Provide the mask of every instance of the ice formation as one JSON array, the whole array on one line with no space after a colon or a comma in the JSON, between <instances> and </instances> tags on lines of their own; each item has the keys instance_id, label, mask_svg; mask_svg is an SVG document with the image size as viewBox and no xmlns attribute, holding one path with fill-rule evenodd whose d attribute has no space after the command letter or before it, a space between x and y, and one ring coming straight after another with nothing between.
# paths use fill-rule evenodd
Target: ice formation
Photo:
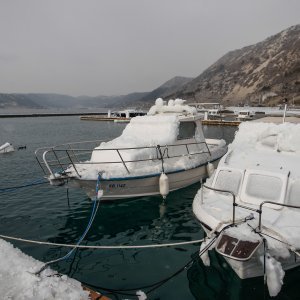
<instances>
[{"instance_id":1,"label":"ice formation","mask_svg":"<svg viewBox=\"0 0 300 300\"><path fill-rule=\"evenodd\" d=\"M120 136L108 142L104 142L94 149L90 161L83 165L75 165L82 179L93 180L97 179L98 173L101 172L103 179L118 177L158 174L162 171L161 166L161 161L155 160L158 156L156 146L175 145L178 140L180 115L187 114L193 117L195 112L195 108L183 104L184 100L178 99L169 101L168 105L165 105L163 100L159 98L156 103L150 110L147 116L139 116L131 119L130 123L127 125ZM187 151L185 145L167 148L169 157L176 156L176 159L168 158L165 162L164 167L166 172L170 172L192 168L207 161L208 155L201 155L181 156ZM189 149L191 153L196 153L202 151L207 152L205 144L197 145L190 145ZM195 142L204 142L204 137L201 128L197 127L194 139ZM221 152L225 150L220 148L226 144L223 140L219 144L211 145L211 151L219 147ZM212 151L213 155L211 160L222 155L216 151ZM126 163L126 165L130 171L130 176L122 162L122 158ZM75 171L70 169L76 177Z\"/></svg>"},{"instance_id":2,"label":"ice formation","mask_svg":"<svg viewBox=\"0 0 300 300\"><path fill-rule=\"evenodd\" d=\"M14 147L9 143L8 142L4 143L4 144L0 146L0 153L5 153L12 152L14 151Z\"/></svg>"},{"instance_id":3,"label":"ice formation","mask_svg":"<svg viewBox=\"0 0 300 300\"><path fill-rule=\"evenodd\" d=\"M280 291L283 284L283 280L285 273L282 268L281 263L279 262L267 253L266 256L265 266L266 268L267 282L268 290L271 297L273 297L277 296ZM264 258L260 259L263 260L263 259Z\"/></svg>"},{"instance_id":4,"label":"ice formation","mask_svg":"<svg viewBox=\"0 0 300 300\"><path fill-rule=\"evenodd\" d=\"M185 100L180 99L176 99L174 101L173 99L169 100L168 105L164 105L165 103L162 98L158 98L155 103L155 105L151 107L148 113L148 115L152 115L164 113L184 113L193 115L197 115L197 111L195 107L187 106L189 105L184 105Z\"/></svg>"},{"instance_id":5,"label":"ice formation","mask_svg":"<svg viewBox=\"0 0 300 300\"><path fill-rule=\"evenodd\" d=\"M21 300L38 299L45 299L50 300L59 299L82 300L89 299L89 293L83 290L79 282L64 275L62 276L55 276L55 272L50 269L47 269L38 276L33 274L42 267L43 263L38 261L22 252L11 244L5 241L0 239L0 260L1 264L0 271L0 291L1 299L17 299Z\"/></svg>"}]
</instances>

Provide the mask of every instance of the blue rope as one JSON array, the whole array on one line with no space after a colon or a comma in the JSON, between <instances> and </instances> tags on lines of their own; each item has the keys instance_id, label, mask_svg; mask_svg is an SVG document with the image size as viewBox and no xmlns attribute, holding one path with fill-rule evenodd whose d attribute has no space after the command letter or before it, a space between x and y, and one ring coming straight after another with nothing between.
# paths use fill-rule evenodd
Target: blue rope
<instances>
[{"instance_id":1,"label":"blue rope","mask_svg":"<svg viewBox=\"0 0 300 300\"><path fill-rule=\"evenodd\" d=\"M72 257L71 256L83 240L91 227L96 215L98 209L100 204L100 203L99 199L97 202L97 197L99 189L101 177L101 175L99 172L96 187L96 200L94 200L94 202L92 210L88 224L84 232L77 242L75 247L68 252L67 254L62 257L45 263L45 265L37 272L34 274L39 274L49 265L53 263L68 259L68 258Z\"/></svg>"},{"instance_id":2,"label":"blue rope","mask_svg":"<svg viewBox=\"0 0 300 300\"><path fill-rule=\"evenodd\" d=\"M100 184L102 172L101 174L99 171L96 185L96 199L98 199L98 195Z\"/></svg>"}]
</instances>

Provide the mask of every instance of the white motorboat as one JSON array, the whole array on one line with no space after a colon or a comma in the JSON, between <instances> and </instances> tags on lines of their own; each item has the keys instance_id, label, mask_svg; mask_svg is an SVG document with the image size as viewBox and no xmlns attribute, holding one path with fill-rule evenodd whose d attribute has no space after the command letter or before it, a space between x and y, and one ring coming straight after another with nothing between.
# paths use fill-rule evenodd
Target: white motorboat
<instances>
[{"instance_id":1,"label":"white motorboat","mask_svg":"<svg viewBox=\"0 0 300 300\"><path fill-rule=\"evenodd\" d=\"M184 100L170 100L167 105L162 99L157 99L155 105L151 108L146 116L133 117L120 136L113 140L106 142L85 142L52 147L36 150L36 157L51 184L57 185L65 183L66 181L85 190L89 198L95 198L96 194L95 189L100 190L101 199L106 200L124 199L143 196L161 194L165 197L169 192L185 187L197 182L203 178L207 177L207 170L211 163L216 166L219 160L227 151L225 140L204 139L200 118L195 108L183 104Z\"/></svg>"},{"instance_id":2,"label":"white motorboat","mask_svg":"<svg viewBox=\"0 0 300 300\"><path fill-rule=\"evenodd\" d=\"M252 120L254 116L254 115L251 111L247 110L243 110L239 111L239 112L236 118L239 121L245 121Z\"/></svg>"},{"instance_id":3,"label":"white motorboat","mask_svg":"<svg viewBox=\"0 0 300 300\"><path fill-rule=\"evenodd\" d=\"M147 114L147 112L133 108L129 108L129 109L122 110L113 112L112 115L113 116L118 118L129 119L138 116L143 116Z\"/></svg>"},{"instance_id":4,"label":"white motorboat","mask_svg":"<svg viewBox=\"0 0 300 300\"><path fill-rule=\"evenodd\" d=\"M7 142L5 143L4 144L0 146L0 154L8 153L10 152L14 152L15 150L12 144L11 144Z\"/></svg>"},{"instance_id":5,"label":"white motorboat","mask_svg":"<svg viewBox=\"0 0 300 300\"><path fill-rule=\"evenodd\" d=\"M280 291L285 270L293 268L300 265L299 251L300 247L300 130L300 124L283 123L279 125L269 123L247 122L241 124L233 142L228 148L227 154L223 157L214 173L200 189L193 202L193 212L206 232L208 237L207 243L211 244L219 254L223 256L238 276L242 279L266 275L270 296L276 296ZM203 259L204 263L209 264L209 258L206 252Z\"/></svg>"},{"instance_id":6,"label":"white motorboat","mask_svg":"<svg viewBox=\"0 0 300 300\"><path fill-rule=\"evenodd\" d=\"M142 110L138 110L134 108L130 109L123 110L119 111L116 111L112 113L112 118L114 118L114 122L117 123L129 123L131 118L138 116L143 116L147 114L148 113Z\"/></svg>"}]
</instances>

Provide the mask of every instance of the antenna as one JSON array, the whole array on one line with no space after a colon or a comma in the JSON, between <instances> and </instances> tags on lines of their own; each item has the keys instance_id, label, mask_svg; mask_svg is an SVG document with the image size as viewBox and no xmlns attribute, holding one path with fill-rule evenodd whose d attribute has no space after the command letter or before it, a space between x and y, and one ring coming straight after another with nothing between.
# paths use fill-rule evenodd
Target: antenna
<instances>
[{"instance_id":1,"label":"antenna","mask_svg":"<svg viewBox=\"0 0 300 300\"><path fill-rule=\"evenodd\" d=\"M287 98L285 98L284 101L285 104L284 105L283 122L281 123L285 123L286 114L287 108Z\"/></svg>"}]
</instances>

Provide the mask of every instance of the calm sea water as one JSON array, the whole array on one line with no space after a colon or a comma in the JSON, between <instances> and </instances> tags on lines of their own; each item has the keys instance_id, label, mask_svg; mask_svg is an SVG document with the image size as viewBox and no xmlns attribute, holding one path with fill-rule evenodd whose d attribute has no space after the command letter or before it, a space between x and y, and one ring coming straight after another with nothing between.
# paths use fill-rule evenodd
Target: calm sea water
<instances>
[{"instance_id":1,"label":"calm sea water","mask_svg":"<svg viewBox=\"0 0 300 300\"><path fill-rule=\"evenodd\" d=\"M209 268L205 267L196 255L200 245L185 246L156 249L114 250L78 250L72 259L52 265L55 270L87 283L113 289L123 289L148 285L168 277L194 258L193 265L148 295L150 299L235 299L269 299L264 288L262 278L241 281L220 257L211 252L212 266ZM102 245L169 243L169 242L186 241L203 238L203 232L192 214L192 203L194 196L199 188L199 183L173 193L168 196L166 205L163 205L161 197L147 197L127 201L102 204L92 227L83 244ZM89 220L92 204L81 190L69 189L70 202L68 207L67 187L53 187L47 184L0 194L0 233L24 238L63 243L75 243L82 234ZM0 188L22 185L42 177L42 173L34 157L34 150L39 147L69 142L99 139L110 139L119 135L126 125L106 122L79 121L79 117L44 117L42 118L22 118L0 119L0 145L8 141L15 145L26 145L27 149L0 156ZM63 256L68 250L63 248L35 245L13 242L21 250L39 260L47 261ZM283 290L276 299L300 299L297 281L300 277L299 269L294 269L285 277ZM211 138L223 138L228 142L232 141L236 127L204 127L205 135ZM119 299L137 299L131 296L119 296ZM109 295L113 300L117 295Z\"/></svg>"}]
</instances>

